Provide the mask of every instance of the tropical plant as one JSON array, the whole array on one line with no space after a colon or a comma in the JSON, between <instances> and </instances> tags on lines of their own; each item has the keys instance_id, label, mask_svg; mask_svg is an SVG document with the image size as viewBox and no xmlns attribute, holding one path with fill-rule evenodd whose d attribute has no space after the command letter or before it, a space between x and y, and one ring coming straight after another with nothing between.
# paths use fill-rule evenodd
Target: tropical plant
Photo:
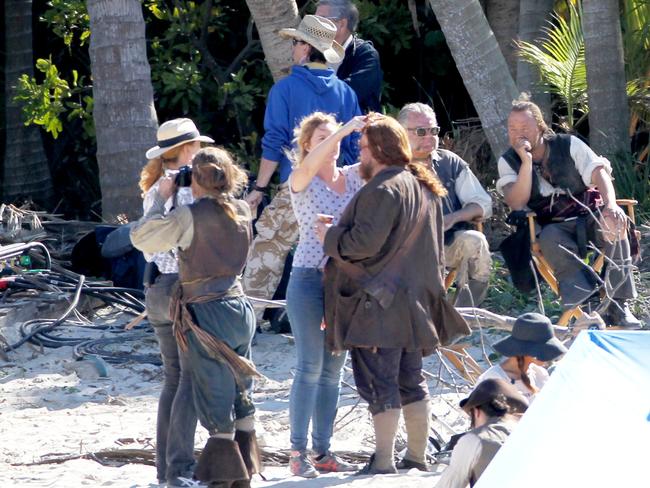
<instances>
[{"instance_id":1,"label":"tropical plant","mask_svg":"<svg viewBox=\"0 0 650 488\"><path fill-rule=\"evenodd\" d=\"M72 80L71 84L61 76L57 68L50 59L37 59L36 68L42 75L42 81L38 82L35 77L24 74L19 78L14 100L21 103L22 107L23 118L26 124L34 124L40 126L56 139L63 129L63 118L70 120L78 118L83 121L84 132L86 136L91 137L95 134L92 122L92 112L93 100L90 94L90 87L86 86L76 70L72 70Z\"/></svg>"},{"instance_id":2,"label":"tropical plant","mask_svg":"<svg viewBox=\"0 0 650 488\"><path fill-rule=\"evenodd\" d=\"M517 43L519 56L525 61L536 66L539 70L542 83L546 85L552 94L557 95L566 108L566 129L571 131L584 120L588 112L587 97L587 83L584 40L581 20L580 5L574 6L569 3L569 10L568 21L555 11L552 15L552 20L547 27L543 28L544 36L536 43L521 41Z\"/></svg>"},{"instance_id":3,"label":"tropical plant","mask_svg":"<svg viewBox=\"0 0 650 488\"><path fill-rule=\"evenodd\" d=\"M544 29L544 35L536 42L518 42L518 54L524 61L534 65L540 70L542 83L548 86L549 91L557 96L566 109L565 129L572 131L586 118L589 110L587 92L587 81L581 6L580 2L568 2L567 13L568 19L556 10L552 15L552 19ZM628 96L633 118L630 132L632 136L638 125L639 121L650 122L650 93L649 88L650 68L650 0L625 0L623 4L622 23Z\"/></svg>"}]
</instances>

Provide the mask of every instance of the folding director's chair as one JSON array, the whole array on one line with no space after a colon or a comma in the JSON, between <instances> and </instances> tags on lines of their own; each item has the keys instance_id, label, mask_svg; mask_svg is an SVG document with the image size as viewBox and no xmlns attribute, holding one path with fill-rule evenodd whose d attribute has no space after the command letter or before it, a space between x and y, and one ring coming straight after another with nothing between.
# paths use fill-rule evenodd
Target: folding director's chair
<instances>
[{"instance_id":1,"label":"folding director's chair","mask_svg":"<svg viewBox=\"0 0 650 488\"><path fill-rule=\"evenodd\" d=\"M559 296L558 282L550 265L543 255L539 243L537 242L535 230L535 221L536 215L534 211L527 214L529 227L531 251L532 258L540 274L550 287L555 294ZM579 305L575 307L564 311L557 323L558 325L565 326L569 324L572 319L581 317L585 314ZM639 202L631 199L617 199L617 204L626 209L628 216L633 224L635 220L634 206ZM600 254L594 262L592 267L597 274L602 271L605 260L604 254Z\"/></svg>"}]
</instances>

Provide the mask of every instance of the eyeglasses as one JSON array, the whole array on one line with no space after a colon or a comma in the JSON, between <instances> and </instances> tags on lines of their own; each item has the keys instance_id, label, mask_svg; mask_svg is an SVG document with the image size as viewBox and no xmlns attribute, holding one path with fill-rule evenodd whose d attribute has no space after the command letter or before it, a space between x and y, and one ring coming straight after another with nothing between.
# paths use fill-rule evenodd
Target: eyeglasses
<instances>
[{"instance_id":1,"label":"eyeglasses","mask_svg":"<svg viewBox=\"0 0 650 488\"><path fill-rule=\"evenodd\" d=\"M440 127L436 126L434 127L425 127L409 128L406 130L415 132L415 134L419 137L423 137L428 134L427 133L433 136L435 136L439 135L440 131Z\"/></svg>"},{"instance_id":2,"label":"eyeglasses","mask_svg":"<svg viewBox=\"0 0 650 488\"><path fill-rule=\"evenodd\" d=\"M305 41L303 41L295 38L293 39L292 40L292 45L295 46L299 44L306 44Z\"/></svg>"}]
</instances>

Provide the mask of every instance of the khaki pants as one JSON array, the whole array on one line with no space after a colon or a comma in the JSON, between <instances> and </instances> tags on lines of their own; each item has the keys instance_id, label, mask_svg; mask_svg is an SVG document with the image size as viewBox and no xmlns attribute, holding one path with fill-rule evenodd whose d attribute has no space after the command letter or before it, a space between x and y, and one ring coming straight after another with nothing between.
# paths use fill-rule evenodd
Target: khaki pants
<instances>
[{"instance_id":1,"label":"khaki pants","mask_svg":"<svg viewBox=\"0 0 650 488\"><path fill-rule=\"evenodd\" d=\"M282 185L270 204L265 208L256 224L257 235L253 243L242 282L246 294L251 297L271 299L281 279L285 261L289 250L297 243L299 236L299 227L292 207L288 183ZM257 321L260 321L265 305L257 305L253 300Z\"/></svg>"},{"instance_id":2,"label":"khaki pants","mask_svg":"<svg viewBox=\"0 0 650 488\"><path fill-rule=\"evenodd\" d=\"M451 245L445 247L445 263L447 268L453 269L457 269L456 282L462 286L469 280L474 280L487 283L490 277L491 265L491 257L488 244L485 235L481 232L473 230L463 230L455 232L453 241Z\"/></svg>"}]
</instances>

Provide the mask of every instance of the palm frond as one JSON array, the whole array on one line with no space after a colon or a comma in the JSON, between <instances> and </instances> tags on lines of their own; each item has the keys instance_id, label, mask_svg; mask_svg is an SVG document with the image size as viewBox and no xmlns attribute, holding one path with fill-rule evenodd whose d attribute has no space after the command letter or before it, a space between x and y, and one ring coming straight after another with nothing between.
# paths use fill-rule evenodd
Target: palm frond
<instances>
[{"instance_id":1,"label":"palm frond","mask_svg":"<svg viewBox=\"0 0 650 488\"><path fill-rule=\"evenodd\" d=\"M584 42L581 20L581 7L569 4L569 17L568 21L555 12L548 26L543 29L544 34L542 38L537 41L539 45L521 41L517 43L518 54L523 60L536 66L539 70L542 83L547 86L550 92L559 96L567 108L567 123L570 129L574 127L574 112L587 113L588 109L587 100L587 83Z\"/></svg>"}]
</instances>

